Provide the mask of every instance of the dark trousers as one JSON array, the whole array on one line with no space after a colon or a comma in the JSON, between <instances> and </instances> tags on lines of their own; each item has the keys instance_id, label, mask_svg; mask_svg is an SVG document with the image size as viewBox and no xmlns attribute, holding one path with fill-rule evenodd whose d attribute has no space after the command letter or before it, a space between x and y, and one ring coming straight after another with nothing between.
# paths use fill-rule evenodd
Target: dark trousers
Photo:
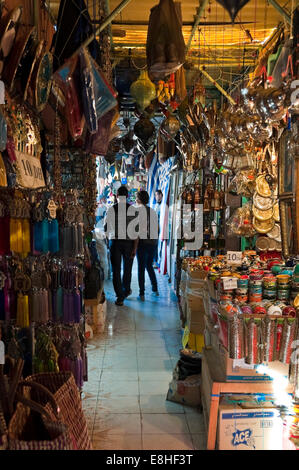
<instances>
[{"instance_id":1,"label":"dark trousers","mask_svg":"<svg viewBox=\"0 0 299 470\"><path fill-rule=\"evenodd\" d=\"M113 284L116 295L118 299L124 299L125 295L129 293L131 284L131 280L133 260L131 257L134 245L133 241L121 240L111 240L109 246L110 244L110 256L112 268L113 280ZM121 276L122 261L123 263L123 275Z\"/></svg>"},{"instance_id":2,"label":"dark trousers","mask_svg":"<svg viewBox=\"0 0 299 470\"><path fill-rule=\"evenodd\" d=\"M152 288L154 292L158 290L157 285L157 281L155 273L153 266L153 262L155 254L157 248L156 245L147 244L143 244L139 243L137 251L138 269L138 281L139 285L140 295L144 295L145 289L145 269L149 276L151 282Z\"/></svg>"}]
</instances>

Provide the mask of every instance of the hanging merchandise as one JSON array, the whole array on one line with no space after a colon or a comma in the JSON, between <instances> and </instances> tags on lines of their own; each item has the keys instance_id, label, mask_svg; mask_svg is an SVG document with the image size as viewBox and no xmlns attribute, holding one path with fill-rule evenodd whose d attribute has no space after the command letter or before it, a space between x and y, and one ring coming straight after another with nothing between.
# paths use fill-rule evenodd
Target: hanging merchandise
<instances>
[{"instance_id":1,"label":"hanging merchandise","mask_svg":"<svg viewBox=\"0 0 299 470\"><path fill-rule=\"evenodd\" d=\"M146 49L148 70L150 77L163 80L166 76L177 71L181 67L185 60L185 45L182 33L182 28L181 5L173 0L160 0L159 4L152 8L149 20Z\"/></svg>"},{"instance_id":2,"label":"hanging merchandise","mask_svg":"<svg viewBox=\"0 0 299 470\"><path fill-rule=\"evenodd\" d=\"M65 110L69 131L73 139L77 139L82 136L84 126L83 119L83 114L79 98L79 94L80 86L75 76L78 65L78 56L76 56L67 62L55 73L54 78L57 83L61 88L63 92L65 100Z\"/></svg>"},{"instance_id":3,"label":"hanging merchandise","mask_svg":"<svg viewBox=\"0 0 299 470\"><path fill-rule=\"evenodd\" d=\"M22 7L18 6L2 16L0 26L1 34L0 49L1 53L0 70L0 74L2 73L5 62L9 56L15 41L17 27L20 20L22 16Z\"/></svg>"},{"instance_id":4,"label":"hanging merchandise","mask_svg":"<svg viewBox=\"0 0 299 470\"><path fill-rule=\"evenodd\" d=\"M217 0L217 2L223 6L228 12L230 16L233 23L234 23L236 17L239 11L247 4L249 0Z\"/></svg>"},{"instance_id":5,"label":"hanging merchandise","mask_svg":"<svg viewBox=\"0 0 299 470\"><path fill-rule=\"evenodd\" d=\"M96 133L98 127L96 107L95 92L95 87L91 64L87 53L85 50L81 50L79 54L80 72L80 87L83 105L83 110L86 123L88 129L91 134Z\"/></svg>"},{"instance_id":6,"label":"hanging merchandise","mask_svg":"<svg viewBox=\"0 0 299 470\"><path fill-rule=\"evenodd\" d=\"M150 105L151 101L156 98L156 89L154 84L149 79L147 71L142 70L139 77L137 81L133 82L130 88L130 93L136 102L138 106L142 111Z\"/></svg>"}]
</instances>

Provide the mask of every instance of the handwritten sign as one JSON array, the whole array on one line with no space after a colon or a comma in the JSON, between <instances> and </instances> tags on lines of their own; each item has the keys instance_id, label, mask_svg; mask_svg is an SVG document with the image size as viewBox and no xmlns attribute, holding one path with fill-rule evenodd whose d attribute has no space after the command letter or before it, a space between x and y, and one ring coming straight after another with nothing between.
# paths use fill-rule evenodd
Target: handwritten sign
<instances>
[{"instance_id":1,"label":"handwritten sign","mask_svg":"<svg viewBox=\"0 0 299 470\"><path fill-rule=\"evenodd\" d=\"M229 278L222 278L223 282L223 289L226 290L230 290L237 289L238 285L237 282L237 278L231 278L227 277Z\"/></svg>"},{"instance_id":2,"label":"handwritten sign","mask_svg":"<svg viewBox=\"0 0 299 470\"><path fill-rule=\"evenodd\" d=\"M34 157L28 154L23 153L18 151L15 151L17 161L18 169L17 181L20 186L28 188L35 188L44 187L45 183L40 161L38 157Z\"/></svg>"},{"instance_id":3,"label":"handwritten sign","mask_svg":"<svg viewBox=\"0 0 299 470\"><path fill-rule=\"evenodd\" d=\"M240 251L228 251L227 254L227 263L231 265L240 265L242 262L242 252Z\"/></svg>"}]
</instances>

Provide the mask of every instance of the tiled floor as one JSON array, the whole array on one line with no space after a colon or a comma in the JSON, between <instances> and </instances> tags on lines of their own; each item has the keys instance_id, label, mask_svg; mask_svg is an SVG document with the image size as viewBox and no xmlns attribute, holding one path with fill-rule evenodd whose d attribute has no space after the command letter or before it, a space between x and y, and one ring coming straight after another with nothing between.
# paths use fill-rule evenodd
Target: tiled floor
<instances>
[{"instance_id":1,"label":"tiled floor","mask_svg":"<svg viewBox=\"0 0 299 470\"><path fill-rule=\"evenodd\" d=\"M151 293L150 287L147 290L145 303L138 300L138 287L135 265L132 283L133 294L126 300L123 307L114 306L114 294L111 281L107 282L105 290L108 302L106 327L104 333L88 342L89 379L84 388L83 406L92 438L94 449L127 450L194 450L205 449L206 439L202 415L196 409L166 401L168 386L172 378L172 371L178 359L181 339L179 315L175 296L172 292L166 276L158 275L160 297L156 298Z\"/></svg>"}]
</instances>

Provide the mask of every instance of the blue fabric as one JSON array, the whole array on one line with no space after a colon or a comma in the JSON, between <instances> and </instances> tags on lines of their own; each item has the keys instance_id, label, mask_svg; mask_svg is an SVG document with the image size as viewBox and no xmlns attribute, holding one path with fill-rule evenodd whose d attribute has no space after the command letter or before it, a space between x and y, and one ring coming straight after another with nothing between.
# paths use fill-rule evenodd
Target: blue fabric
<instances>
[{"instance_id":1,"label":"blue fabric","mask_svg":"<svg viewBox=\"0 0 299 470\"><path fill-rule=\"evenodd\" d=\"M49 247L49 251L52 253L57 253L59 250L59 227L57 219L53 219L48 222L48 231Z\"/></svg>"},{"instance_id":2,"label":"blue fabric","mask_svg":"<svg viewBox=\"0 0 299 470\"><path fill-rule=\"evenodd\" d=\"M42 239L42 222L35 222L34 227L34 250L37 251L41 252L43 248Z\"/></svg>"}]
</instances>

